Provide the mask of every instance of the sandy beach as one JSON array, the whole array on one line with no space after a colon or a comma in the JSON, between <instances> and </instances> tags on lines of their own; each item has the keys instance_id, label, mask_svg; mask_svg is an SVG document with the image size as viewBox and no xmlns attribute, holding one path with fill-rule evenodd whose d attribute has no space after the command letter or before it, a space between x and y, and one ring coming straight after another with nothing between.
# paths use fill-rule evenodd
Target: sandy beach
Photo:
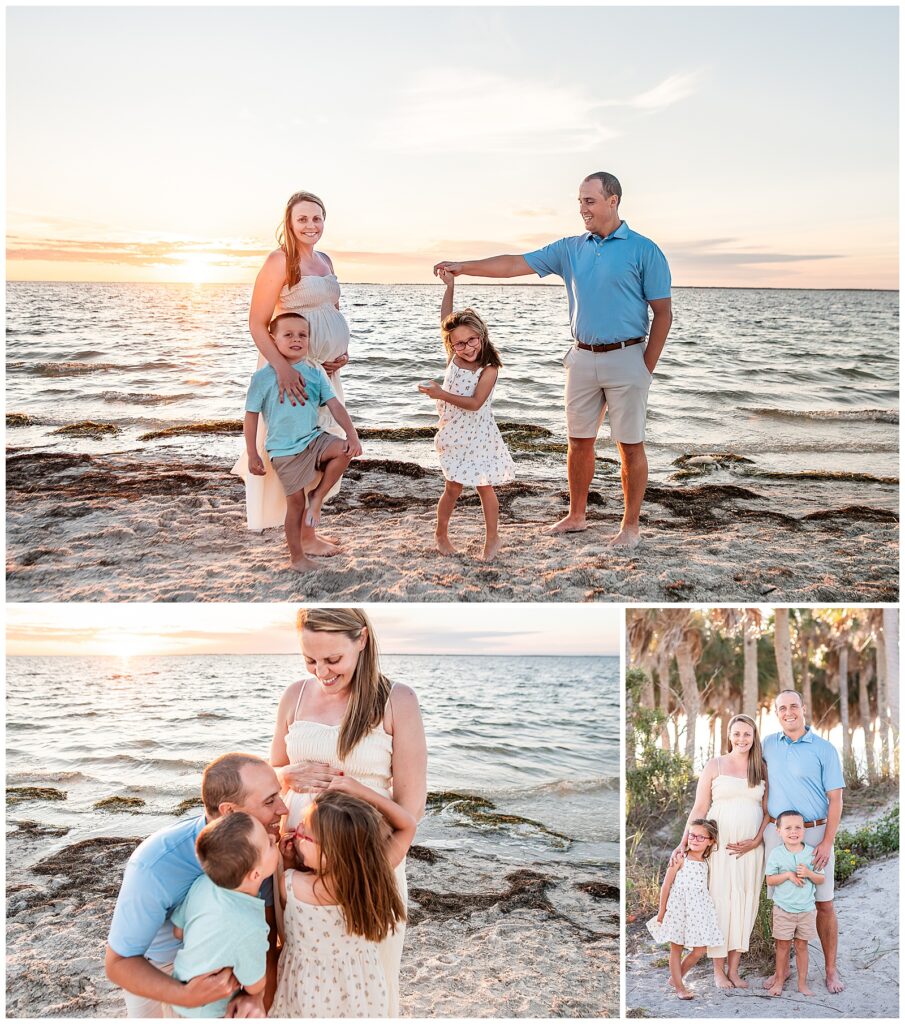
<instances>
[{"instance_id":1,"label":"sandy beach","mask_svg":"<svg viewBox=\"0 0 905 1024\"><path fill-rule=\"evenodd\" d=\"M462 555L444 558L433 549L433 513L443 482L438 471L395 459L362 459L352 464L339 495L327 506L323 530L344 545L343 554L321 561L323 568L301 576L288 569L281 529L255 534L244 529L244 490L226 461L142 459L131 454L91 455L9 449L7 463L7 598L12 601L275 601L299 599L349 601L669 601L872 602L898 600L898 516L889 509L853 504L797 515L777 511L757 486L701 482L649 487L642 516L643 542L634 552L618 552L606 546L622 515L617 464L599 457L586 533L551 538L544 529L566 511L565 480L529 479L499 489L503 551L491 566L478 562L483 526L475 494L462 498L450 532Z\"/></svg>"},{"instance_id":2,"label":"sandy beach","mask_svg":"<svg viewBox=\"0 0 905 1024\"><path fill-rule=\"evenodd\" d=\"M467 849L437 851L420 845L409 856L410 918L401 972L402 1015L412 1017L590 1017L618 1015L619 969L618 868L560 862L514 867L470 856ZM12 822L7 844L7 1016L122 1017L122 995L103 976L103 948L123 867L137 840L99 836L60 849L60 834L22 819ZM40 849L54 842L59 852L42 858Z\"/></svg>"}]
</instances>

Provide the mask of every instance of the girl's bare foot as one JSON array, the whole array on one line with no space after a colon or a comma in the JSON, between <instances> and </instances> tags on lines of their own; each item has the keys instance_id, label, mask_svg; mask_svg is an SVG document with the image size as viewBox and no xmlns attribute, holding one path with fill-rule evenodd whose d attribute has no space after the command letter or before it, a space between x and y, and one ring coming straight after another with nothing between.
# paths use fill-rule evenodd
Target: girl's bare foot
<instances>
[{"instance_id":1,"label":"girl's bare foot","mask_svg":"<svg viewBox=\"0 0 905 1024\"><path fill-rule=\"evenodd\" d=\"M323 498L322 496L317 496L312 492L308 497L308 505L305 514L304 521L307 526L316 527L320 524L320 515Z\"/></svg>"},{"instance_id":2,"label":"girl's bare foot","mask_svg":"<svg viewBox=\"0 0 905 1024\"><path fill-rule=\"evenodd\" d=\"M318 564L305 556L304 554L300 558L293 560L290 564L292 569L301 573L305 573L313 571L319 568Z\"/></svg>"},{"instance_id":3,"label":"girl's bare foot","mask_svg":"<svg viewBox=\"0 0 905 1024\"><path fill-rule=\"evenodd\" d=\"M714 970L714 983L718 989L730 989L733 987L733 983L727 975L721 971Z\"/></svg>"},{"instance_id":4,"label":"girl's bare foot","mask_svg":"<svg viewBox=\"0 0 905 1024\"><path fill-rule=\"evenodd\" d=\"M749 983L741 978L738 974L733 974L731 973L726 976L734 988L745 989L749 988Z\"/></svg>"},{"instance_id":5,"label":"girl's bare foot","mask_svg":"<svg viewBox=\"0 0 905 1024\"><path fill-rule=\"evenodd\" d=\"M814 992L809 988L806 982L798 982L798 992L807 996L814 996Z\"/></svg>"},{"instance_id":6,"label":"girl's bare foot","mask_svg":"<svg viewBox=\"0 0 905 1024\"><path fill-rule=\"evenodd\" d=\"M501 548L501 541L499 537L497 537L492 540L486 540L480 559L487 562L492 561Z\"/></svg>"},{"instance_id":7,"label":"girl's bare foot","mask_svg":"<svg viewBox=\"0 0 905 1024\"><path fill-rule=\"evenodd\" d=\"M309 540L307 539L303 542L304 550L306 555L325 557L330 557L339 554L342 550L341 546L329 539L318 535Z\"/></svg>"},{"instance_id":8,"label":"girl's bare foot","mask_svg":"<svg viewBox=\"0 0 905 1024\"><path fill-rule=\"evenodd\" d=\"M448 535L435 534L436 549L442 554L447 555L455 555L459 553L457 549L453 546L449 540Z\"/></svg>"}]
</instances>

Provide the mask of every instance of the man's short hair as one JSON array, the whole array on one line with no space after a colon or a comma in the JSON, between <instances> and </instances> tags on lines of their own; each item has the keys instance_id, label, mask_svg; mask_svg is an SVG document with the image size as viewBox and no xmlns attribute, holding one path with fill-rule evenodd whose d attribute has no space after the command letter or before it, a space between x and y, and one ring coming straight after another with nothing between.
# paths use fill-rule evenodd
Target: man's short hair
<instances>
[{"instance_id":1,"label":"man's short hair","mask_svg":"<svg viewBox=\"0 0 905 1024\"><path fill-rule=\"evenodd\" d=\"M605 196L617 196L618 200L621 201L622 195L622 189L618 180L612 173L602 171L592 173L585 177L584 181L598 180L600 183Z\"/></svg>"},{"instance_id":2,"label":"man's short hair","mask_svg":"<svg viewBox=\"0 0 905 1024\"><path fill-rule=\"evenodd\" d=\"M309 324L308 318L302 314L297 312L283 312L272 318L268 326L268 330L272 334L277 325L284 320L291 318L300 319Z\"/></svg>"},{"instance_id":3,"label":"man's short hair","mask_svg":"<svg viewBox=\"0 0 905 1024\"><path fill-rule=\"evenodd\" d=\"M212 817L220 816L220 805L225 802L240 804L244 802L245 790L241 775L242 768L247 765L263 765L268 763L258 756L236 752L231 752L218 757L205 768L202 778L201 795L206 812Z\"/></svg>"},{"instance_id":4,"label":"man's short hair","mask_svg":"<svg viewBox=\"0 0 905 1024\"><path fill-rule=\"evenodd\" d=\"M796 690L787 688L779 691L774 699L774 704L778 701L779 697L787 693L795 694L798 698L801 705L804 706L804 702L802 694Z\"/></svg>"},{"instance_id":5,"label":"man's short hair","mask_svg":"<svg viewBox=\"0 0 905 1024\"><path fill-rule=\"evenodd\" d=\"M779 814L775 819L775 827L778 829L784 817L791 816L797 816L802 818L802 822L804 822L804 817L802 813L794 809L786 809Z\"/></svg>"},{"instance_id":6,"label":"man's short hair","mask_svg":"<svg viewBox=\"0 0 905 1024\"><path fill-rule=\"evenodd\" d=\"M196 839L196 853L204 871L215 884L223 888L233 890L237 889L259 861L259 850L254 841L254 819L245 812L236 811L215 820L204 827Z\"/></svg>"}]
</instances>

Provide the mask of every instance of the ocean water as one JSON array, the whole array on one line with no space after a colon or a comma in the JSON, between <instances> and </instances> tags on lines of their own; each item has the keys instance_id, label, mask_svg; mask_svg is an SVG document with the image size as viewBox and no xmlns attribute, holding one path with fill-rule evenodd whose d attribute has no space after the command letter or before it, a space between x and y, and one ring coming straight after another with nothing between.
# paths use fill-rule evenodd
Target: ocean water
<instances>
[{"instance_id":1,"label":"ocean water","mask_svg":"<svg viewBox=\"0 0 905 1024\"><path fill-rule=\"evenodd\" d=\"M71 829L65 837L43 841L32 855L35 861L89 836L143 836L177 819L174 810L182 800L199 794L203 765L227 750L246 750L267 757L279 698L286 685L306 674L300 656L222 655L140 658L15 657L7 659L7 786L53 787L67 793L64 801L31 800L7 806L8 821L31 820ZM477 853L514 863L568 860L578 863L619 864L619 659L611 657L384 656L381 664L391 679L413 686L421 703L428 741L428 791L471 793L491 800L499 812L523 817L531 822L479 826L452 803L427 812L415 840L443 850L469 844ZM100 810L94 805L110 796L139 797L146 806L123 813Z\"/></svg>"},{"instance_id":2,"label":"ocean water","mask_svg":"<svg viewBox=\"0 0 905 1024\"><path fill-rule=\"evenodd\" d=\"M897 508L898 446L898 292L678 288L674 295L674 325L650 395L648 446L654 484L739 483L776 500L776 508L794 514L850 504ZM11 283L7 289L7 411L31 416L34 422L9 429L8 444L37 451L131 452L156 460L206 456L226 461L238 453L241 438L218 433L143 440L142 434L176 425L239 419L256 352L246 329L250 286ZM441 378L445 363L438 327L441 286L346 284L341 302L352 327L351 364L342 371L348 407L358 426L384 429L435 424L435 407L415 386L426 377ZM457 305L472 304L485 318L505 363L493 401L498 419L541 425L565 442L562 357L570 344L567 305L563 288L464 283L457 288ZM366 456L406 459L437 467L430 440L400 441L385 436L365 442ZM563 454L516 454L520 477L566 478ZM89 420L113 425L118 431L98 439L54 433ZM730 452L739 459L706 458L691 465L677 459ZM614 457L610 441L600 440L599 454Z\"/></svg>"}]
</instances>

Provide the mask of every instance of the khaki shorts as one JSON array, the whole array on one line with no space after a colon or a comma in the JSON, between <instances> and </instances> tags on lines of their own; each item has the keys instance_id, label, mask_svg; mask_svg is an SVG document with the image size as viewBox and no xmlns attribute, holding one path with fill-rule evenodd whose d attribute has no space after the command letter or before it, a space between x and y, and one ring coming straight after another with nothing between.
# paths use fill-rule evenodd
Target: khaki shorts
<instances>
[{"instance_id":1,"label":"khaki shorts","mask_svg":"<svg viewBox=\"0 0 905 1024\"><path fill-rule=\"evenodd\" d=\"M647 345L641 343L608 352L595 352L572 347L562 361L567 371L565 400L568 436L578 438L596 438L605 414L608 410L611 436L614 442L639 443L644 440L648 394L653 378L642 359Z\"/></svg>"},{"instance_id":2,"label":"khaki shorts","mask_svg":"<svg viewBox=\"0 0 905 1024\"><path fill-rule=\"evenodd\" d=\"M832 852L829 861L823 870L824 882L816 887L816 902L831 902L834 897L834 852ZM782 844L777 829L773 823L768 823L763 835L764 847L764 862L765 866L773 849ZM804 841L809 846L816 848L825 836L826 824L805 829ZM768 898L773 899L774 887L767 886Z\"/></svg>"},{"instance_id":3,"label":"khaki shorts","mask_svg":"<svg viewBox=\"0 0 905 1024\"><path fill-rule=\"evenodd\" d=\"M818 936L816 924L817 909L795 913L786 911L774 902L772 921L772 934L774 939L789 941L795 939L812 940Z\"/></svg>"},{"instance_id":4,"label":"khaki shorts","mask_svg":"<svg viewBox=\"0 0 905 1024\"><path fill-rule=\"evenodd\" d=\"M283 486L287 496L307 488L314 480L321 467L321 459L327 448L334 442L344 443L341 439L327 432L322 432L301 452L294 455L271 457L271 462Z\"/></svg>"}]
</instances>

